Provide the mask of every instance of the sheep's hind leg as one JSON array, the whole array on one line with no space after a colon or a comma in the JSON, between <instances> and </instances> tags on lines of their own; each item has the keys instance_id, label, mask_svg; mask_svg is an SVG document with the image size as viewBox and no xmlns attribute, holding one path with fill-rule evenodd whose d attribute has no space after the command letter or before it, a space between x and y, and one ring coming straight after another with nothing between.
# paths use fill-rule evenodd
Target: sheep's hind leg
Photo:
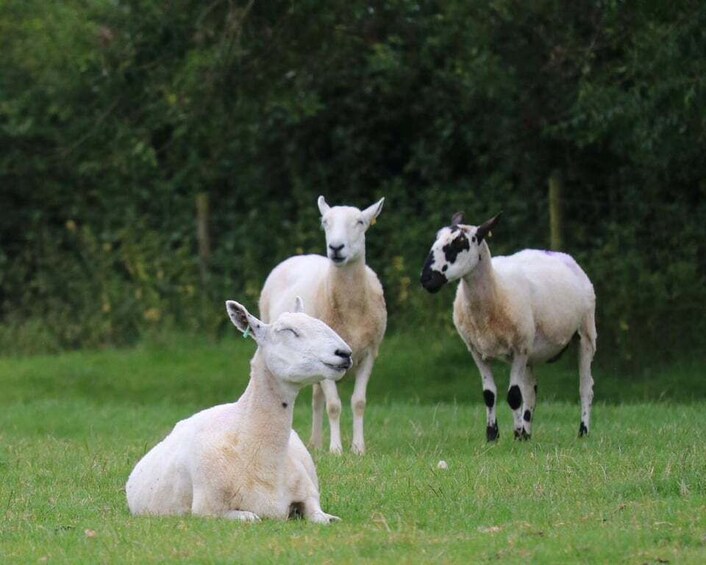
<instances>
[{"instance_id":1,"label":"sheep's hind leg","mask_svg":"<svg viewBox=\"0 0 706 565\"><path fill-rule=\"evenodd\" d=\"M342 454L342 447L340 427L341 402L335 382L328 380L323 380L320 384L323 390L326 400L326 407L328 415L330 431L330 452L337 455Z\"/></svg>"},{"instance_id":2,"label":"sheep's hind leg","mask_svg":"<svg viewBox=\"0 0 706 565\"><path fill-rule=\"evenodd\" d=\"M233 520L249 522L257 522L261 520L254 512L236 510L232 510L225 513L224 516L225 518Z\"/></svg>"},{"instance_id":3,"label":"sheep's hind leg","mask_svg":"<svg viewBox=\"0 0 706 565\"><path fill-rule=\"evenodd\" d=\"M496 409L497 403L497 388L491 370L490 365L484 361L480 355L476 353L473 349L469 348L478 369L481 374L483 390L483 394L486 407L487 422L486 433L486 438L488 442L496 441L500 437L497 421Z\"/></svg>"},{"instance_id":4,"label":"sheep's hind leg","mask_svg":"<svg viewBox=\"0 0 706 565\"><path fill-rule=\"evenodd\" d=\"M592 334L580 333L579 360L580 389L581 405L581 421L579 431L579 438L588 435L590 430L590 420L593 397L593 386L594 382L591 373L591 365L593 357L595 353L595 327Z\"/></svg>"},{"instance_id":5,"label":"sheep's hind leg","mask_svg":"<svg viewBox=\"0 0 706 565\"><path fill-rule=\"evenodd\" d=\"M525 386L525 377L527 365L527 354L522 355L516 354L513 359L510 374L510 381L507 398L508 404L513 412L514 426L514 435L516 439L523 440L529 439L525 431L522 412L523 398L522 390Z\"/></svg>"},{"instance_id":6,"label":"sheep's hind leg","mask_svg":"<svg viewBox=\"0 0 706 565\"><path fill-rule=\"evenodd\" d=\"M321 449L323 445L323 436L322 432L323 424L323 416L325 401L324 393L319 383L313 385L312 390L312 430L309 445L315 449Z\"/></svg>"},{"instance_id":7,"label":"sheep's hind leg","mask_svg":"<svg viewBox=\"0 0 706 565\"><path fill-rule=\"evenodd\" d=\"M239 510L228 510L223 491L212 487L206 487L202 485L195 485L191 509L192 515L199 516L222 517L233 520L252 522L261 520L255 513L249 511Z\"/></svg>"},{"instance_id":8,"label":"sheep's hind leg","mask_svg":"<svg viewBox=\"0 0 706 565\"><path fill-rule=\"evenodd\" d=\"M372 355L368 355L361 364L357 372L355 379L354 391L351 398L351 406L353 414L353 435L351 448L352 452L361 455L365 453L364 427L364 416L366 405L366 391L368 382L373 368L374 358Z\"/></svg>"}]
</instances>

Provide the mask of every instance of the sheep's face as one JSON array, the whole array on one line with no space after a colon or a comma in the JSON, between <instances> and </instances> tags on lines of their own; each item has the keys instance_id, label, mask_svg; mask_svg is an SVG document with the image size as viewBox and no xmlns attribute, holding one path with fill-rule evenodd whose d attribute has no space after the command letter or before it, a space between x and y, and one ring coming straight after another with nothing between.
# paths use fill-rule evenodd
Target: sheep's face
<instances>
[{"instance_id":1,"label":"sheep's face","mask_svg":"<svg viewBox=\"0 0 706 565\"><path fill-rule=\"evenodd\" d=\"M478 245L475 233L476 227L455 225L450 227L444 227L438 232L434 243L423 267L420 280L425 289L432 293L438 292L444 284L458 279L475 268L478 260Z\"/></svg>"},{"instance_id":2,"label":"sheep's face","mask_svg":"<svg viewBox=\"0 0 706 565\"><path fill-rule=\"evenodd\" d=\"M365 257L365 233L382 209L384 198L362 211L357 208L348 206L338 206L330 207L325 201L324 196L319 196L318 204L321 215L322 228L324 229L326 237L326 252L329 259L338 267Z\"/></svg>"},{"instance_id":3,"label":"sheep's face","mask_svg":"<svg viewBox=\"0 0 706 565\"><path fill-rule=\"evenodd\" d=\"M284 313L270 325L266 342L260 345L267 365L274 375L281 380L299 387L316 383L324 379L339 380L352 365L351 349L336 332L323 322L304 313Z\"/></svg>"},{"instance_id":4,"label":"sheep's face","mask_svg":"<svg viewBox=\"0 0 706 565\"><path fill-rule=\"evenodd\" d=\"M456 213L452 219L452 225L441 229L437 233L436 238L421 272L420 282L425 289L432 293L438 292L445 283L454 281L466 275L476 268L481 256L480 247L484 239L496 224L499 218L500 214L478 227L460 224L463 218L461 213Z\"/></svg>"},{"instance_id":5,"label":"sheep's face","mask_svg":"<svg viewBox=\"0 0 706 565\"><path fill-rule=\"evenodd\" d=\"M304 313L301 299L297 298L294 312L283 313L271 324L267 325L251 314L241 305L234 301L226 301L228 314L236 327L247 336L252 335L259 347L268 368L279 380L298 387L318 382L324 379L339 380L352 365L351 349L336 332L323 322Z\"/></svg>"}]
</instances>

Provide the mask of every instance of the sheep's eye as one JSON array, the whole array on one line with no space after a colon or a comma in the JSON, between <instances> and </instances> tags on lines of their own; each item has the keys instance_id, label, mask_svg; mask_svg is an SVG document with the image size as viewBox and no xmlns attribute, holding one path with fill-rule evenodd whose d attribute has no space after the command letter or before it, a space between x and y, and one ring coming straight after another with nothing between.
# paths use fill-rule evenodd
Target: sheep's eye
<instances>
[{"instance_id":1,"label":"sheep's eye","mask_svg":"<svg viewBox=\"0 0 706 565\"><path fill-rule=\"evenodd\" d=\"M474 244L476 241L476 236L472 236L471 240Z\"/></svg>"},{"instance_id":2,"label":"sheep's eye","mask_svg":"<svg viewBox=\"0 0 706 565\"><path fill-rule=\"evenodd\" d=\"M364 221L361 219L360 218L357 222L357 225L364 225Z\"/></svg>"},{"instance_id":3,"label":"sheep's eye","mask_svg":"<svg viewBox=\"0 0 706 565\"><path fill-rule=\"evenodd\" d=\"M295 337L299 337L299 335L294 329L290 328L283 328L279 331L284 332L291 332Z\"/></svg>"}]
</instances>

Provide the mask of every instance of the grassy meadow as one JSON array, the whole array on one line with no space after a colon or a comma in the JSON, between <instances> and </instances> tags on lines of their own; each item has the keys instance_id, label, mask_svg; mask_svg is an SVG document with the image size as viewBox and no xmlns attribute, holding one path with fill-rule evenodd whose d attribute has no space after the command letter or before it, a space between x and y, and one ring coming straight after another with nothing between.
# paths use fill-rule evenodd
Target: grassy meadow
<instances>
[{"instance_id":1,"label":"grassy meadow","mask_svg":"<svg viewBox=\"0 0 706 565\"><path fill-rule=\"evenodd\" d=\"M133 518L128 513L122 486L140 456L167 433L174 423L199 409L236 398L244 388L254 343L237 338L213 343L177 336L150 342L128 351L80 352L22 359L0 359L0 563L137 563L175 561L194 563L258 562L452 562L565 563L569 562L702 563L706 558L706 387L702 366L696 363L628 378L604 369L595 371L596 399L591 437L578 441L578 380L571 352L558 364L538 370L539 394L533 440L522 444L511 439L511 415L504 403L499 409L501 437L497 445L486 445L480 379L456 335L397 335L387 338L371 383L366 424L367 456L314 454L321 484L322 507L344 521L325 528L300 521L245 524L198 518ZM294 425L305 440L309 436L309 390L299 396ZM342 385L344 442L350 442L350 382ZM499 370L498 388L506 388L507 373ZM447 471L436 468L442 458L448 463Z\"/></svg>"}]
</instances>

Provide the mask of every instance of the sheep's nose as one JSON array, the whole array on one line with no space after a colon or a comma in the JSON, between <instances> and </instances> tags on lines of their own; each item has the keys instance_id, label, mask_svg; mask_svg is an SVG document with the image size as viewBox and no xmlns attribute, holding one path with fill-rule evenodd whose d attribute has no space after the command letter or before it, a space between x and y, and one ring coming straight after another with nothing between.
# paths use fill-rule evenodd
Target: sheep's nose
<instances>
[{"instance_id":1,"label":"sheep's nose","mask_svg":"<svg viewBox=\"0 0 706 565\"><path fill-rule=\"evenodd\" d=\"M344 350L338 349L335 351L335 355L340 357L343 358L344 362L349 369L352 365L351 351L348 350Z\"/></svg>"},{"instance_id":2,"label":"sheep's nose","mask_svg":"<svg viewBox=\"0 0 706 565\"><path fill-rule=\"evenodd\" d=\"M335 253L339 252L340 251L344 248L345 244L341 244L337 246L330 244L329 243L329 248Z\"/></svg>"},{"instance_id":3,"label":"sheep's nose","mask_svg":"<svg viewBox=\"0 0 706 565\"><path fill-rule=\"evenodd\" d=\"M431 293L435 293L439 291L444 284L448 282L446 276L436 270L426 269L421 273L420 282L424 288Z\"/></svg>"}]
</instances>

